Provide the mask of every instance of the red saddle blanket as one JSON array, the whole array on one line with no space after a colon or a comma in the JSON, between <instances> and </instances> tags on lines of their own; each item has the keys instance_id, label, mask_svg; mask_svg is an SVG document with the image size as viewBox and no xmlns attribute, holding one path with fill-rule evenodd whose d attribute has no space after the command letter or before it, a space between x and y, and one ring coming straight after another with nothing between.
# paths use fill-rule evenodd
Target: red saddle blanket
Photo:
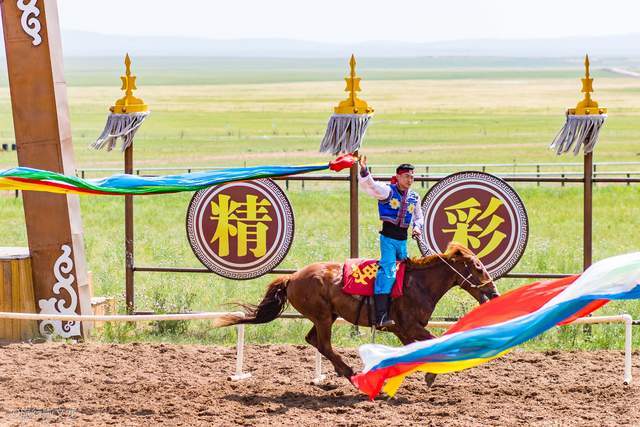
<instances>
[{"instance_id":1,"label":"red saddle blanket","mask_svg":"<svg viewBox=\"0 0 640 427\"><path fill-rule=\"evenodd\" d=\"M347 259L343 267L343 292L353 295L370 296L374 295L374 285L377 272L379 267L376 259L364 259L359 258L355 259ZM405 271L405 262L397 262L396 280L391 293L392 298L396 298L403 295L403 283Z\"/></svg>"}]
</instances>

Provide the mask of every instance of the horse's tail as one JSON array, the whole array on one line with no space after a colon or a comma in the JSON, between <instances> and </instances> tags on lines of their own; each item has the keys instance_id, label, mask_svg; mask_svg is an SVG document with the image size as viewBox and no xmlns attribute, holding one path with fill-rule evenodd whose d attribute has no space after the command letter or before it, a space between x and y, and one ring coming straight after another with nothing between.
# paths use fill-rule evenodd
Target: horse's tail
<instances>
[{"instance_id":1,"label":"horse's tail","mask_svg":"<svg viewBox=\"0 0 640 427\"><path fill-rule=\"evenodd\" d=\"M244 315L233 314L220 317L215 319L213 323L213 327L221 327L239 324L258 324L267 323L279 317L286 307L287 299L287 292L286 290L290 280L291 275L285 275L277 278L269 284L265 295L263 299L258 305L246 304L238 304L244 310Z\"/></svg>"}]
</instances>

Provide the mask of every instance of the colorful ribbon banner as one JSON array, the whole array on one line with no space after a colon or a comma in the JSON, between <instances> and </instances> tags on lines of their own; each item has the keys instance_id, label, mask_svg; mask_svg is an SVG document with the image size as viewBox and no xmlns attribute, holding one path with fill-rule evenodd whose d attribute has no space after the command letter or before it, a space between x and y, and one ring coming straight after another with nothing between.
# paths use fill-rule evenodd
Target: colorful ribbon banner
<instances>
[{"instance_id":1,"label":"colorful ribbon banner","mask_svg":"<svg viewBox=\"0 0 640 427\"><path fill-rule=\"evenodd\" d=\"M406 376L417 371L439 374L454 372L470 368L504 355L516 346L541 334L556 325L568 323L593 311L611 300L640 299L640 252L605 259L593 265L581 275L550 281L532 283L509 292L478 307L459 320L441 337L427 341L423 341L397 348L371 344L361 346L359 351L365 367L363 372L352 377L353 383L372 399L382 390L391 397L395 394Z\"/></svg>"},{"instance_id":2,"label":"colorful ribbon banner","mask_svg":"<svg viewBox=\"0 0 640 427\"><path fill-rule=\"evenodd\" d=\"M260 166L226 169L183 174L152 177L124 174L120 174L105 178L97 179L83 179L43 170L21 167L0 171L0 190L13 190L36 191L67 194L128 195L160 194L202 190L211 186L234 181L238 181L278 177L301 174L329 169L337 171L350 167L355 163L356 159L353 155L347 154L339 157L327 164L302 166Z\"/></svg>"}]
</instances>

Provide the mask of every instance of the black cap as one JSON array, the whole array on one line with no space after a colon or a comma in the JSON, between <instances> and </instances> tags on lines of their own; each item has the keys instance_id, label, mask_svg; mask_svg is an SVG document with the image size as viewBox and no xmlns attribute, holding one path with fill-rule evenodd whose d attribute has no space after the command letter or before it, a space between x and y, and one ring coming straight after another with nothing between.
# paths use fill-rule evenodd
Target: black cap
<instances>
[{"instance_id":1,"label":"black cap","mask_svg":"<svg viewBox=\"0 0 640 427\"><path fill-rule=\"evenodd\" d=\"M414 166L412 164L404 163L402 164L400 164L396 169L396 174L398 174L400 170L404 169L405 170L414 170Z\"/></svg>"}]
</instances>

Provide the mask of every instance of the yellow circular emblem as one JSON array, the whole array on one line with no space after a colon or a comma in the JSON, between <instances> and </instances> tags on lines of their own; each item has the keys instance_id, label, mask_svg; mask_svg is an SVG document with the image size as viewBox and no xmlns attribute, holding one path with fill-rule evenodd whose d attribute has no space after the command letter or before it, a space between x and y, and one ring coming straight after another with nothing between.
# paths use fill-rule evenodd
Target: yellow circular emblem
<instances>
[{"instance_id":1,"label":"yellow circular emblem","mask_svg":"<svg viewBox=\"0 0 640 427\"><path fill-rule=\"evenodd\" d=\"M400 202L398 199L392 198L389 203L391 208L394 209L398 209L400 206Z\"/></svg>"}]
</instances>

